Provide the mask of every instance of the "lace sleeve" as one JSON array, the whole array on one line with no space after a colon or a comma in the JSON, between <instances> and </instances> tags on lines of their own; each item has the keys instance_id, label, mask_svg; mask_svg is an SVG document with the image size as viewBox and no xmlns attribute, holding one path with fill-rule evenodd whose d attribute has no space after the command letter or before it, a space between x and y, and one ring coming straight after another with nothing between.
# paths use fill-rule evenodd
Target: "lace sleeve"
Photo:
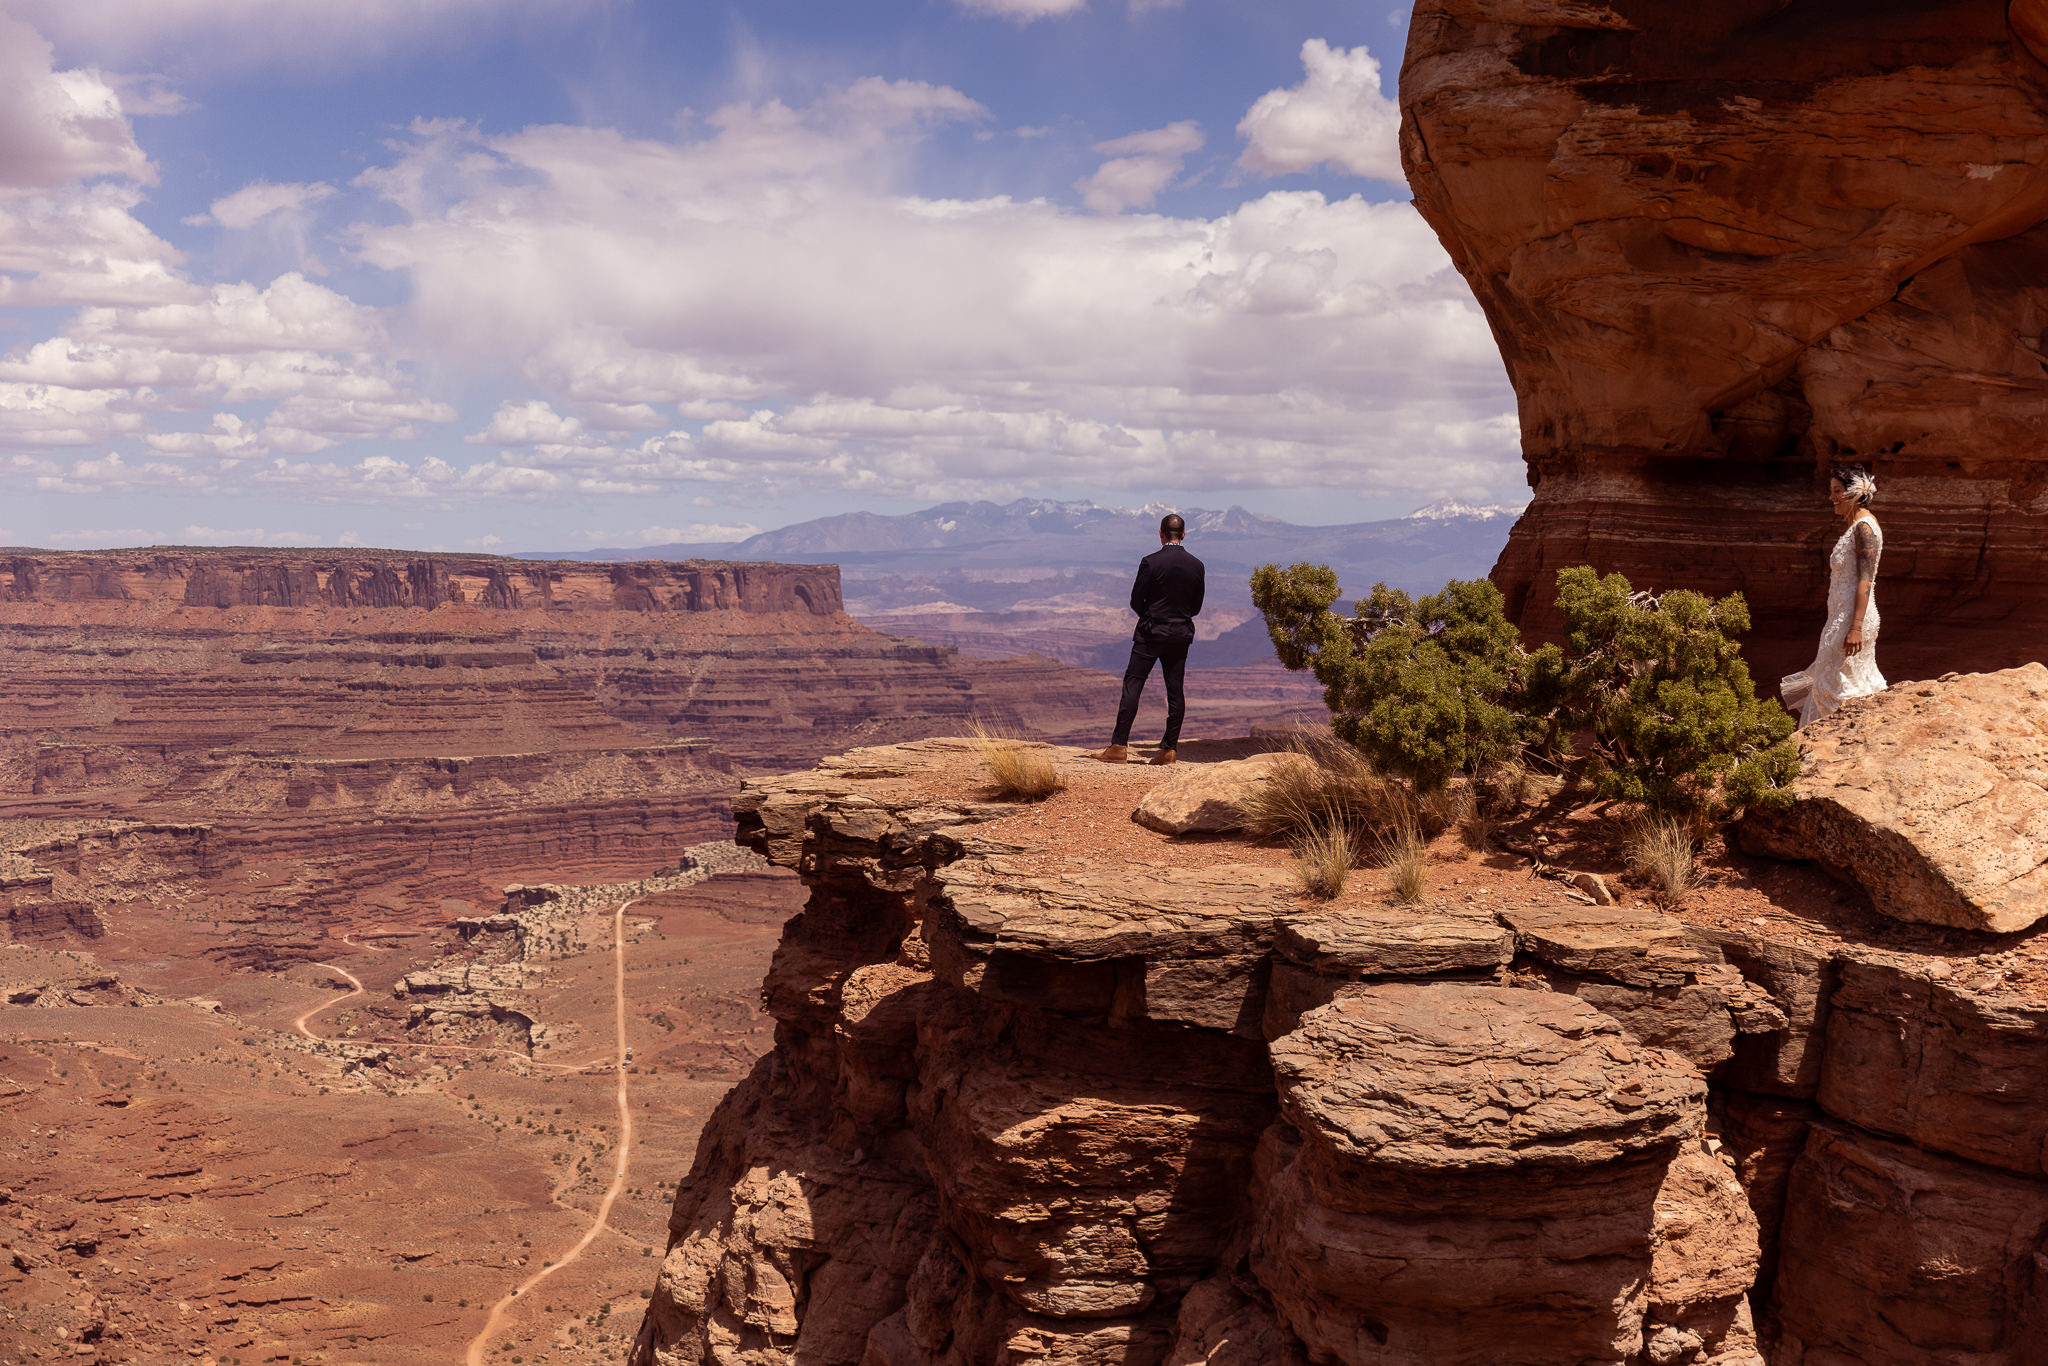
<instances>
[{"instance_id":1,"label":"lace sleeve","mask_svg":"<svg viewBox=\"0 0 2048 1366\"><path fill-rule=\"evenodd\" d=\"M1857 581L1865 583L1874 583L1882 550L1881 536L1875 522L1867 517L1857 521L1853 530Z\"/></svg>"}]
</instances>

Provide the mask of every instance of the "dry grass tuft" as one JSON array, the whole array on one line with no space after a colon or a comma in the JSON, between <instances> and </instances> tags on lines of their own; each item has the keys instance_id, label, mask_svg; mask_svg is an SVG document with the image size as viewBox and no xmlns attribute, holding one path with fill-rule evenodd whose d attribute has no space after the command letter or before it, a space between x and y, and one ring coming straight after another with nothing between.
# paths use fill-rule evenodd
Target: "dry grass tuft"
<instances>
[{"instance_id":1,"label":"dry grass tuft","mask_svg":"<svg viewBox=\"0 0 2048 1366\"><path fill-rule=\"evenodd\" d=\"M1398 785L1381 776L1355 748L1336 740L1309 741L1298 738L1290 742L1289 751L1306 757L1311 763L1286 766L1254 789L1240 809L1246 829L1255 836L1283 835L1300 840L1338 825L1351 830L1377 828L1386 824L1391 813L1406 802Z\"/></svg>"},{"instance_id":2,"label":"dry grass tuft","mask_svg":"<svg viewBox=\"0 0 2048 1366\"><path fill-rule=\"evenodd\" d=\"M1476 810L1462 819L1459 824L1460 839L1465 848L1473 854L1483 853L1491 847L1500 823L1482 810Z\"/></svg>"},{"instance_id":3,"label":"dry grass tuft","mask_svg":"<svg viewBox=\"0 0 2048 1366\"><path fill-rule=\"evenodd\" d=\"M1536 788L1534 775L1520 758L1509 758L1489 766L1475 778L1476 809L1480 812L1498 820L1512 815L1527 803Z\"/></svg>"},{"instance_id":4,"label":"dry grass tuft","mask_svg":"<svg viewBox=\"0 0 2048 1366\"><path fill-rule=\"evenodd\" d=\"M1696 864L1697 843L1689 822L1662 815L1644 815L1636 824L1629 838L1629 863L1631 870L1650 884L1653 897L1667 904L1678 902L1700 885L1701 876Z\"/></svg>"},{"instance_id":5,"label":"dry grass tuft","mask_svg":"<svg viewBox=\"0 0 2048 1366\"><path fill-rule=\"evenodd\" d=\"M1432 838L1462 821L1476 810L1475 791L1467 781L1455 781L1444 787L1419 796L1414 803L1414 819L1425 838Z\"/></svg>"},{"instance_id":6,"label":"dry grass tuft","mask_svg":"<svg viewBox=\"0 0 2048 1366\"><path fill-rule=\"evenodd\" d=\"M1403 904L1413 904L1419 901L1426 890L1428 848L1421 830L1413 816L1407 814L1376 840L1380 861L1391 874L1391 889L1397 901Z\"/></svg>"},{"instance_id":7,"label":"dry grass tuft","mask_svg":"<svg viewBox=\"0 0 2048 1366\"><path fill-rule=\"evenodd\" d=\"M1066 788L1067 783L1053 763L1047 746L1038 742L1023 740L978 720L969 727L968 734L1000 796L1011 800L1040 801Z\"/></svg>"},{"instance_id":8,"label":"dry grass tuft","mask_svg":"<svg viewBox=\"0 0 2048 1366\"><path fill-rule=\"evenodd\" d=\"M1311 896L1326 900L1337 897L1343 890L1357 854L1357 838L1352 828L1340 822L1331 821L1303 835L1296 844L1293 867L1304 891Z\"/></svg>"}]
</instances>

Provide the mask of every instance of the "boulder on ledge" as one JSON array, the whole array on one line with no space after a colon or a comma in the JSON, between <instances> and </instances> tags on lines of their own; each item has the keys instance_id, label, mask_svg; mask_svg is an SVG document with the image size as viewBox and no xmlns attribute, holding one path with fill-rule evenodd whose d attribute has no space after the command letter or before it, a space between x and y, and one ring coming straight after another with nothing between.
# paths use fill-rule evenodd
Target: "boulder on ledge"
<instances>
[{"instance_id":1,"label":"boulder on ledge","mask_svg":"<svg viewBox=\"0 0 2048 1366\"><path fill-rule=\"evenodd\" d=\"M1753 814L1742 825L1741 844L1751 853L1812 860L1867 890L1877 911L1899 920L2002 933L2022 931L2048 915L2048 669L2035 662L2020 668L1899 685L1884 694L1852 702L1802 733L1803 768L1789 811Z\"/></svg>"},{"instance_id":2,"label":"boulder on ledge","mask_svg":"<svg viewBox=\"0 0 2048 1366\"><path fill-rule=\"evenodd\" d=\"M1300 753L1277 752L1217 763L1182 765L1173 777L1149 790L1133 814L1133 820L1147 828L1168 835L1221 833L1243 827L1242 803L1258 788L1292 766L1313 765L1313 761Z\"/></svg>"}]
</instances>

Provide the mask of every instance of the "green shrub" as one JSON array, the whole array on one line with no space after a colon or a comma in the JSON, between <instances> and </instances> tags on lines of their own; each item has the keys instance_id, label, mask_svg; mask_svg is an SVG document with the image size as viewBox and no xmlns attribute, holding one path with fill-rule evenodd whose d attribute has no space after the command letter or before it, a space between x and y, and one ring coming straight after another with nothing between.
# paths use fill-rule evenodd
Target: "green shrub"
<instances>
[{"instance_id":1,"label":"green shrub","mask_svg":"<svg viewBox=\"0 0 2048 1366\"><path fill-rule=\"evenodd\" d=\"M1376 768L1406 779L1419 794L1438 790L1455 774L1504 757L1531 734L1530 720L1515 709L1526 661L1497 589L1485 580L1451 582L1441 592L1418 599L1379 583L1350 620L1331 611L1341 591L1333 570L1299 563L1287 569L1267 564L1252 575L1252 594L1282 663L1290 669L1310 669L1324 686L1335 734L1358 748Z\"/></svg>"},{"instance_id":2,"label":"green shrub","mask_svg":"<svg viewBox=\"0 0 2048 1366\"><path fill-rule=\"evenodd\" d=\"M1758 698L1735 638L1751 624L1739 593L1716 601L1686 589L1654 594L1634 592L1625 578L1579 566L1559 573L1557 604L1569 631L1566 644L1524 653L1498 591L1489 581L1456 581L1420 600L1378 584L1350 619L1334 613L1340 584L1327 566L1263 566L1251 578L1252 595L1283 665L1312 671L1323 685L1335 735L1356 747L1374 769L1403 778L1425 801L1424 815L1454 775L1487 769L1512 781L1484 781L1474 799L1512 810L1525 799L1528 783L1514 756L1527 747L1562 761L1578 731L1592 731L1595 743L1585 767L1598 795L1698 819L1718 819L1741 807L1788 805L1799 764L1790 718L1774 700ZM1462 814L1443 804L1445 825Z\"/></svg>"},{"instance_id":3,"label":"green shrub","mask_svg":"<svg viewBox=\"0 0 2048 1366\"><path fill-rule=\"evenodd\" d=\"M1795 724L1774 699L1759 699L1735 638L1751 624L1740 593L1715 601L1686 589L1656 595L1632 591L1626 578L1580 566L1559 572L1557 604L1567 627L1567 649L1548 646L1530 657L1531 675L1525 706L1547 715L1552 736L1590 728L1596 740L1589 767L1599 796L1638 802L1658 811L1715 818L1741 807L1788 805L1800 762L1790 737Z\"/></svg>"}]
</instances>

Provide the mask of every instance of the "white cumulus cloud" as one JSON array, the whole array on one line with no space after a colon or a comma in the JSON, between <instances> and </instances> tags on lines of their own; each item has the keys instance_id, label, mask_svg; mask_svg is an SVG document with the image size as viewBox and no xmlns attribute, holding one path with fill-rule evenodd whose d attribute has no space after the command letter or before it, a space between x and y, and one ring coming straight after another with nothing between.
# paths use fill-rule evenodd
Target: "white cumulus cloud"
<instances>
[{"instance_id":1,"label":"white cumulus cloud","mask_svg":"<svg viewBox=\"0 0 2048 1366\"><path fill-rule=\"evenodd\" d=\"M1112 158L1076 185L1088 207L1102 213L1114 214L1133 207L1147 207L1180 173L1186 157L1204 146L1205 138L1199 124L1192 121L1179 121L1158 129L1143 131L1096 144L1092 150Z\"/></svg>"},{"instance_id":2,"label":"white cumulus cloud","mask_svg":"<svg viewBox=\"0 0 2048 1366\"><path fill-rule=\"evenodd\" d=\"M1363 45L1351 49L1334 48L1322 39L1309 39L1301 48L1305 78L1295 86L1267 92L1253 104L1236 128L1246 145L1237 162L1245 169L1265 176L1301 172L1325 165L1348 174L1404 184L1399 155L1399 106L1380 91L1380 64Z\"/></svg>"},{"instance_id":3,"label":"white cumulus cloud","mask_svg":"<svg viewBox=\"0 0 2048 1366\"><path fill-rule=\"evenodd\" d=\"M1215 219L1082 214L1042 200L929 198L897 186L932 124L978 117L979 106L952 92L879 86L798 108L763 103L720 110L700 137L630 139L610 130L556 126L491 137L465 127L423 125L402 157L366 175L398 217L355 229L363 258L404 276L416 346L479 374L516 373L523 388L473 438L497 452L464 470L416 471L415 489L487 489L510 497L711 487L758 496L825 490L888 497L986 496L1061 485L1208 488L1321 485L1422 494L1512 482L1517 473L1513 405L1485 322L1434 236L1411 207L1297 192L1269 193ZM1200 129L1186 124L1104 143L1106 156L1175 159L1200 146ZM605 405L678 414L670 429L628 438L588 416Z\"/></svg>"},{"instance_id":4,"label":"white cumulus cloud","mask_svg":"<svg viewBox=\"0 0 2048 1366\"><path fill-rule=\"evenodd\" d=\"M522 446L546 444L576 444L587 440L579 420L558 414L546 400L508 401L502 403L485 429L464 439L472 443Z\"/></svg>"},{"instance_id":5,"label":"white cumulus cloud","mask_svg":"<svg viewBox=\"0 0 2048 1366\"><path fill-rule=\"evenodd\" d=\"M799 105L762 99L718 108L671 136L640 138L602 127L543 124L496 136L459 123L419 123L356 185L384 202L323 239L392 274L401 306L370 307L295 270L268 280L200 284L134 216L142 172L78 173L55 188L0 194L0 304L66 304L70 315L0 353L0 485L65 493L257 491L314 503L718 497L709 508L796 494L902 499L1001 496L1062 486L1128 490L1334 487L1384 497L1507 485L1519 477L1513 403L1484 320L1433 234L1410 207L1299 191L1267 193L1211 218L1117 212L1152 202L1204 145L1200 126L1181 122L1102 142L1091 213L1047 200L922 194L934 134L988 120L979 102L943 85L866 78ZM290 216L331 220L327 186L253 183L215 202L208 221L262 232ZM459 429L449 395L482 392L496 409ZM705 522L662 540L751 534L752 527Z\"/></svg>"},{"instance_id":6,"label":"white cumulus cloud","mask_svg":"<svg viewBox=\"0 0 2048 1366\"><path fill-rule=\"evenodd\" d=\"M388 355L390 339L379 314L297 274L286 274L263 288L240 282L215 286L189 301L131 306L92 306L77 311L59 335L0 356L0 435L11 432L18 446L74 445L140 434L151 451L169 455L231 457L277 453L306 454L361 437L415 438L425 425L454 420L454 408L419 395L407 370ZM275 405L257 422L233 412L217 412L199 429L163 425L171 415L266 402Z\"/></svg>"},{"instance_id":7,"label":"white cumulus cloud","mask_svg":"<svg viewBox=\"0 0 2048 1366\"><path fill-rule=\"evenodd\" d=\"M471 38L488 25L516 22L573 20L605 7L616 0L8 0L8 7L65 49L101 62L172 61L185 68L227 69L281 61L326 67L359 64L400 47Z\"/></svg>"},{"instance_id":8,"label":"white cumulus cloud","mask_svg":"<svg viewBox=\"0 0 2048 1366\"><path fill-rule=\"evenodd\" d=\"M278 213L299 214L333 195L334 187L321 183L274 183L258 180L212 203L207 214L185 220L192 224L212 223L231 229L248 229L264 218Z\"/></svg>"},{"instance_id":9,"label":"white cumulus cloud","mask_svg":"<svg viewBox=\"0 0 2048 1366\"><path fill-rule=\"evenodd\" d=\"M114 86L96 70L57 70L52 46L30 25L0 12L0 189L48 189L99 176L118 176L139 180L153 179L152 167L136 142Z\"/></svg>"},{"instance_id":10,"label":"white cumulus cloud","mask_svg":"<svg viewBox=\"0 0 2048 1366\"><path fill-rule=\"evenodd\" d=\"M60 69L50 43L19 19L0 12L0 306L46 306L79 303L134 303L186 297L193 291L178 275L179 255L133 216L144 185L154 183L157 172L138 146L115 85L94 69Z\"/></svg>"},{"instance_id":11,"label":"white cumulus cloud","mask_svg":"<svg viewBox=\"0 0 2048 1366\"><path fill-rule=\"evenodd\" d=\"M1074 13L1086 8L1088 0L954 0L959 7L969 12L997 16L1022 23Z\"/></svg>"}]
</instances>

